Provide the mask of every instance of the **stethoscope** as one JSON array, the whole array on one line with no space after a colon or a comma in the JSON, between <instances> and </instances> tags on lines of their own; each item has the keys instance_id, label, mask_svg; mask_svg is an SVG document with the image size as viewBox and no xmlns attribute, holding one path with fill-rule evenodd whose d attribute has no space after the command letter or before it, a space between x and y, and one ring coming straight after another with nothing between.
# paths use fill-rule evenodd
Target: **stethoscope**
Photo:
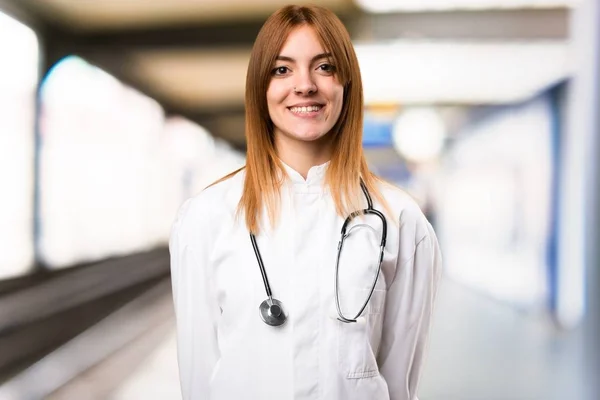
<instances>
[{"instance_id":1,"label":"stethoscope","mask_svg":"<svg viewBox=\"0 0 600 400\"><path fill-rule=\"evenodd\" d=\"M342 322L349 323L357 322L359 317L367 306L375 289L380 272L383 259L387 233L387 224L384 215L379 211L373 208L372 200L364 183L361 178L360 184L367 201L368 208L361 211L355 211L346 218L341 230L341 238L338 244L338 251L336 261L334 288L337 313L337 319ZM373 214L380 218L382 222L382 231L377 272L375 275L369 294L357 314L352 318L347 318L343 313L340 307L339 292L339 267L341 252L346 238L350 236L353 229L360 227L367 227L376 233L375 229L371 226L366 224L358 224L346 231L349 224L355 217L367 214ZM280 300L273 298L271 289L258 246L254 234L250 233L250 237L262 277L268 298L261 303L259 307L260 318L267 324L271 326L281 326L287 321L287 315Z\"/></svg>"}]
</instances>

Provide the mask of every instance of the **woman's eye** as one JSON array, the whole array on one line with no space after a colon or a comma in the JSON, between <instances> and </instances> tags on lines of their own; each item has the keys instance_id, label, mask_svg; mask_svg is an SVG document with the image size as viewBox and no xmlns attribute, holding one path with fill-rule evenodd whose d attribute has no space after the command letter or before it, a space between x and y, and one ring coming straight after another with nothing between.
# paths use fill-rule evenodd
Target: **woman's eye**
<instances>
[{"instance_id":1,"label":"woman's eye","mask_svg":"<svg viewBox=\"0 0 600 400\"><path fill-rule=\"evenodd\" d=\"M283 75L287 73L288 72L288 68L284 66L280 66L273 69L272 73L275 75Z\"/></svg>"},{"instance_id":2,"label":"woman's eye","mask_svg":"<svg viewBox=\"0 0 600 400\"><path fill-rule=\"evenodd\" d=\"M335 71L335 67L333 65L329 64L323 64L319 66L319 69L325 72L332 73Z\"/></svg>"}]
</instances>

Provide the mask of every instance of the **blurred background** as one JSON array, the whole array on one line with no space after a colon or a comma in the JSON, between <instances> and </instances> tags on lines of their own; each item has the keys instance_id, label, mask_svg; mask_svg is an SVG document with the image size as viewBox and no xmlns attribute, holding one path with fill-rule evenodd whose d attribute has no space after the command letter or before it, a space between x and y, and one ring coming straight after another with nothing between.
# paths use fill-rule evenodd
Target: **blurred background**
<instances>
[{"instance_id":1,"label":"blurred background","mask_svg":"<svg viewBox=\"0 0 600 400\"><path fill-rule=\"evenodd\" d=\"M211 182L245 163L243 100L245 76L251 46L266 16L287 2L275 0L160 0L148 1L0 0L0 399L179 399L167 243L170 227L180 204ZM356 47L364 82L365 100L364 145L372 170L403 187L417 199L438 233L446 264L419 394L422 400L598 399L600 369L598 207L600 5L594 0L322 0L345 22Z\"/></svg>"}]
</instances>

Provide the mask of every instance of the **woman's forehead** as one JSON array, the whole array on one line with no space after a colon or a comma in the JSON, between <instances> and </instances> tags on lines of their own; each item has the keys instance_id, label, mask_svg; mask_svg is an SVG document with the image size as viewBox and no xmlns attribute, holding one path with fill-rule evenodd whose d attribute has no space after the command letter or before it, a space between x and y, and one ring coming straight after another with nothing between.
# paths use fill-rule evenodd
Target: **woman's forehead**
<instances>
[{"instance_id":1,"label":"woman's forehead","mask_svg":"<svg viewBox=\"0 0 600 400\"><path fill-rule=\"evenodd\" d=\"M322 40L314 28L308 25L303 25L293 29L288 35L281 48L278 55L283 57L294 58L294 54L313 57L319 55L327 54L331 56L331 52L327 50L323 44Z\"/></svg>"}]
</instances>

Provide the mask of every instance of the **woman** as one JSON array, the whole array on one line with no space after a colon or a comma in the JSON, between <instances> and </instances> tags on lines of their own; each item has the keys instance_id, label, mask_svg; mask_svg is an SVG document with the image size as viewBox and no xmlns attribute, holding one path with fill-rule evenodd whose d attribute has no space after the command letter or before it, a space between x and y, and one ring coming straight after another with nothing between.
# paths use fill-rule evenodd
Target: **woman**
<instances>
[{"instance_id":1,"label":"woman","mask_svg":"<svg viewBox=\"0 0 600 400\"><path fill-rule=\"evenodd\" d=\"M217 182L184 204L174 225L170 244L174 298L177 321L180 377L184 399L320 399L401 400L415 399L441 261L435 233L415 203L402 191L377 179L368 169L361 147L363 112L362 86L358 63L348 33L335 15L323 8L290 6L278 10L266 21L257 38L251 54L246 83L246 117L247 165ZM349 236L339 245L341 226ZM367 208L372 209L366 213L353 213Z\"/></svg>"}]
</instances>

